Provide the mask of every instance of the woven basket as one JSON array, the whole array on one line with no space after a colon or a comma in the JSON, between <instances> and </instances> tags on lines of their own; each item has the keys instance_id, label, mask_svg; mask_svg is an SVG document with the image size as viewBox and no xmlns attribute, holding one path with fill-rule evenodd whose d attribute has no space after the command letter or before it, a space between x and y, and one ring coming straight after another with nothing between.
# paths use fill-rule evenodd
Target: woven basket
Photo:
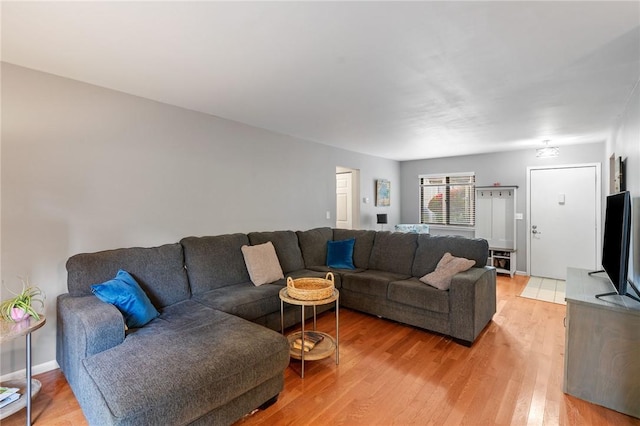
<instances>
[{"instance_id":1,"label":"woven basket","mask_svg":"<svg viewBox=\"0 0 640 426\"><path fill-rule=\"evenodd\" d=\"M300 300L305 300L309 301L327 299L333 294L334 288L334 276L332 272L328 272L325 278L304 278L292 279L291 277L287 277L287 292L290 297Z\"/></svg>"}]
</instances>

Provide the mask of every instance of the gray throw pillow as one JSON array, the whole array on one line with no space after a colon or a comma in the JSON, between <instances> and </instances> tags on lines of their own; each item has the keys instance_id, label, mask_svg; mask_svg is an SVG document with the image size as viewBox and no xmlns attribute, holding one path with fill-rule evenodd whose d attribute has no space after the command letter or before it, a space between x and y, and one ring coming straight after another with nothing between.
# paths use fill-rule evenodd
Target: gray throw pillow
<instances>
[{"instance_id":1,"label":"gray throw pillow","mask_svg":"<svg viewBox=\"0 0 640 426\"><path fill-rule=\"evenodd\" d=\"M284 278L283 272L273 245L270 241L266 243L253 246L243 245L241 248L249 275L253 284L257 286L268 283L274 282Z\"/></svg>"},{"instance_id":2,"label":"gray throw pillow","mask_svg":"<svg viewBox=\"0 0 640 426\"><path fill-rule=\"evenodd\" d=\"M438 289L443 290L449 289L453 276L458 273L468 270L475 265L475 261L463 258L453 256L447 252L443 256L433 272L427 274L420 278L421 281Z\"/></svg>"}]
</instances>

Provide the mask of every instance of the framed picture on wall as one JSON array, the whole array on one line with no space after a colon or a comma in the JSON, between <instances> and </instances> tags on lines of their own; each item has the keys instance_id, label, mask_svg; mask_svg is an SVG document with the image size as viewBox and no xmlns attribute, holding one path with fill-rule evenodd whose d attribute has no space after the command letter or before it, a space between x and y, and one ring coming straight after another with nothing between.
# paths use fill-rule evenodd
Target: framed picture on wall
<instances>
[{"instance_id":1,"label":"framed picture on wall","mask_svg":"<svg viewBox=\"0 0 640 426\"><path fill-rule=\"evenodd\" d=\"M390 206L390 184L389 180L383 179L378 179L376 182L376 206Z\"/></svg>"},{"instance_id":2,"label":"framed picture on wall","mask_svg":"<svg viewBox=\"0 0 640 426\"><path fill-rule=\"evenodd\" d=\"M612 193L617 193L626 190L625 177L625 162L621 156L614 157L613 174L613 181Z\"/></svg>"}]
</instances>

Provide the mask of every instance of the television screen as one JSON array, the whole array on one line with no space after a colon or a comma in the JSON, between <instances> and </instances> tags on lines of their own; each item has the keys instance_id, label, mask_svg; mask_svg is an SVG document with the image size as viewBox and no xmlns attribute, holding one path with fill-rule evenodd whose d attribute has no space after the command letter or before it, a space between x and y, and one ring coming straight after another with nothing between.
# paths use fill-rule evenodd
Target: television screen
<instances>
[{"instance_id":1,"label":"television screen","mask_svg":"<svg viewBox=\"0 0 640 426\"><path fill-rule=\"evenodd\" d=\"M605 222L603 247L602 264L604 270L620 295L626 295L629 257L631 217L631 200L629 191L626 191L615 194L609 195L606 200Z\"/></svg>"}]
</instances>

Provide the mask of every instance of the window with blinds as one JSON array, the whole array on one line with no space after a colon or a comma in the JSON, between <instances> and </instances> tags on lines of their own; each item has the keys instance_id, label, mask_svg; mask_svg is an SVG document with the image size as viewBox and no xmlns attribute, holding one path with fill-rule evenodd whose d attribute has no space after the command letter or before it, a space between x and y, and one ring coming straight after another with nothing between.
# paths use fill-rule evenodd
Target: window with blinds
<instances>
[{"instance_id":1,"label":"window with blinds","mask_svg":"<svg viewBox=\"0 0 640 426\"><path fill-rule=\"evenodd\" d=\"M460 173L458 174L420 175L420 223L436 225L469 226L475 226L475 173Z\"/></svg>"}]
</instances>

